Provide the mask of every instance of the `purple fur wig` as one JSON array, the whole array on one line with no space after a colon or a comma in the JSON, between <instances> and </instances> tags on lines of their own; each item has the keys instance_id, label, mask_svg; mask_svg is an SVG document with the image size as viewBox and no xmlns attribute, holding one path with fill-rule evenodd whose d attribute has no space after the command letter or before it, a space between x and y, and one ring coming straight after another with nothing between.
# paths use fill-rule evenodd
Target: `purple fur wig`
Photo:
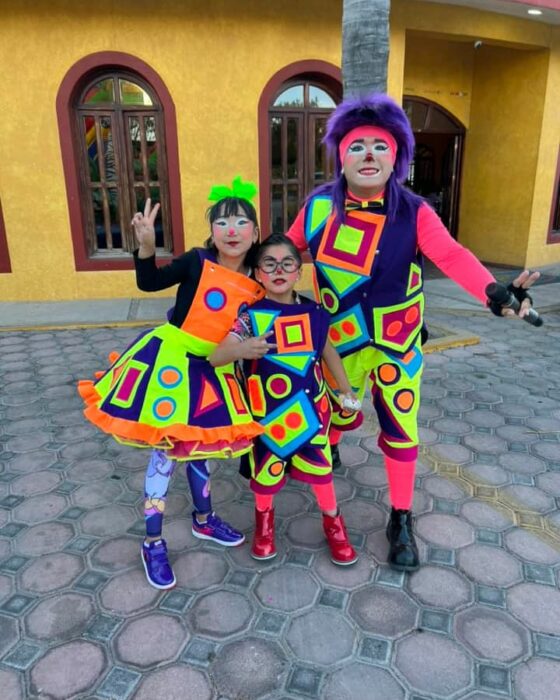
<instances>
[{"instance_id":1,"label":"purple fur wig","mask_svg":"<svg viewBox=\"0 0 560 700\"><path fill-rule=\"evenodd\" d=\"M407 199L416 199L416 195L402 187L401 183L406 180L410 163L414 153L415 141L409 121L403 109L393 100L384 94L374 93L360 98L346 100L337 106L328 120L326 134L323 140L327 147L328 155L334 159L336 176L334 180L319 187L311 196L318 194L328 194L332 196L337 218L342 218L347 190L346 180L341 171L342 167L339 157L338 148L343 137L354 128L362 126L376 126L389 131L396 140L398 149L393 173L386 186L386 195L388 202L388 220L394 219L401 196Z\"/></svg>"}]
</instances>

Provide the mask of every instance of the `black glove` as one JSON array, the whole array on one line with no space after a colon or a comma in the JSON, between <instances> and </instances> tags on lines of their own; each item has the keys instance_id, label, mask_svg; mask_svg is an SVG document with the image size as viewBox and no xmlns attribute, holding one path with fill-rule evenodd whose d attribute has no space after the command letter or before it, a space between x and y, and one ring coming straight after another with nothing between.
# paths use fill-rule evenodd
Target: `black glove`
<instances>
[{"instance_id":1,"label":"black glove","mask_svg":"<svg viewBox=\"0 0 560 700\"><path fill-rule=\"evenodd\" d=\"M533 301L531 295L527 291L527 290L521 287L516 287L511 283L507 285L507 291L513 294L513 295L517 300L521 304L525 299L529 299L532 307ZM500 317L503 317L502 312L503 306L499 303L489 300L488 299L487 305L493 314Z\"/></svg>"}]
</instances>

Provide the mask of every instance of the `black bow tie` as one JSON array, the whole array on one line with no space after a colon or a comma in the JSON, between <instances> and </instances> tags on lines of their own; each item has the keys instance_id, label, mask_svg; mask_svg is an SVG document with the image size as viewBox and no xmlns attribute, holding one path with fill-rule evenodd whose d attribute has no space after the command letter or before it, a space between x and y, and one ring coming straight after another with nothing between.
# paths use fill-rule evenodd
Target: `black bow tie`
<instances>
[{"instance_id":1,"label":"black bow tie","mask_svg":"<svg viewBox=\"0 0 560 700\"><path fill-rule=\"evenodd\" d=\"M367 210L365 211L379 210L383 208L384 201L383 198L369 201L365 200L361 201L350 199L345 200L345 211L352 211Z\"/></svg>"}]
</instances>

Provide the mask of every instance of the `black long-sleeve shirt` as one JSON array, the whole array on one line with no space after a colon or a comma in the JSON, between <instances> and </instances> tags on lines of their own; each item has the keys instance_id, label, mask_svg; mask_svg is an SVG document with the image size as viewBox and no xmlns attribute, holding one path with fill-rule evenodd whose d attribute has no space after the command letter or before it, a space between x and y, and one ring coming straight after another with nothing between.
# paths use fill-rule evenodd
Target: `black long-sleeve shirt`
<instances>
[{"instance_id":1,"label":"black long-sleeve shirt","mask_svg":"<svg viewBox=\"0 0 560 700\"><path fill-rule=\"evenodd\" d=\"M202 262L198 249L194 248L174 259L170 264L160 267L156 266L155 255L148 258L138 258L138 250L133 252L136 272L136 281L139 289L146 292L152 292L164 290L178 284L174 309L169 320L172 325L181 327L192 305L202 273Z\"/></svg>"}]
</instances>

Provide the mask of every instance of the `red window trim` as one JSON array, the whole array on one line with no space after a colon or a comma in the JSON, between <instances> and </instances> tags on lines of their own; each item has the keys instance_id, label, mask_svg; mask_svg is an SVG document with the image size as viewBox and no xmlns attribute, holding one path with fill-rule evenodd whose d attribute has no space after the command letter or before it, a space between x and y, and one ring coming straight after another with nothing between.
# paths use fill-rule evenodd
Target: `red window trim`
<instances>
[{"instance_id":1,"label":"red window trim","mask_svg":"<svg viewBox=\"0 0 560 700\"><path fill-rule=\"evenodd\" d=\"M261 230L265 238L269 235L270 221L269 211L270 205L270 140L268 124L268 114L271 103L277 92L285 82L296 77L314 80L327 85L337 91L341 91L342 79L341 69L333 64L319 60L303 60L285 66L272 76L265 86L261 94L258 105L258 132L259 154L259 194Z\"/></svg>"},{"instance_id":2,"label":"red window trim","mask_svg":"<svg viewBox=\"0 0 560 700\"><path fill-rule=\"evenodd\" d=\"M11 273L12 271L7 240L3 216L1 202L0 203L0 273Z\"/></svg>"},{"instance_id":3,"label":"red window trim","mask_svg":"<svg viewBox=\"0 0 560 700\"><path fill-rule=\"evenodd\" d=\"M553 229L553 225L556 211L556 207L560 207L560 149L559 149L553 193L547 239L547 244L560 244L560 230L556 229Z\"/></svg>"},{"instance_id":4,"label":"red window trim","mask_svg":"<svg viewBox=\"0 0 560 700\"><path fill-rule=\"evenodd\" d=\"M104 51L88 55L74 64L64 76L57 94L56 105L62 161L66 186L70 223L76 271L126 270L134 268L132 256L121 258L89 258L86 246L86 238L80 203L79 172L79 162L72 137L73 129L73 105L77 90L88 72L105 68L119 68L132 70L144 79L154 90L162 104L165 130L169 184L170 215L174 256L184 253L184 238L180 183L179 155L177 135L175 107L171 96L160 76L147 64L139 58L125 53L110 51ZM158 254L158 259L165 261L169 256Z\"/></svg>"}]
</instances>

